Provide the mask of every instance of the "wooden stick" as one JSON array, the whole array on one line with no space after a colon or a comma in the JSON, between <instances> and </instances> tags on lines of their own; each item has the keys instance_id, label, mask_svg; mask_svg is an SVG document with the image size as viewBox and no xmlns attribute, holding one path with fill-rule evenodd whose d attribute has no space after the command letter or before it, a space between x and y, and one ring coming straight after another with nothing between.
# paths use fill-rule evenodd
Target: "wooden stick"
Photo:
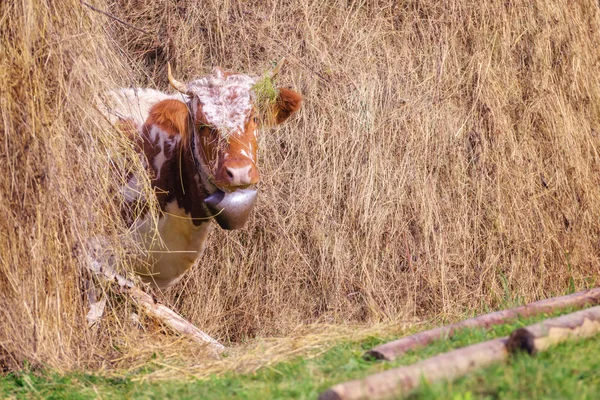
<instances>
[{"instance_id":1,"label":"wooden stick","mask_svg":"<svg viewBox=\"0 0 600 400\"><path fill-rule=\"evenodd\" d=\"M483 328L508 322L519 317L529 317L570 307L579 308L590 305L600 304L600 288L594 288L569 295L543 300L519 307L483 315L445 326L422 332L378 346L365 353L365 358L370 357L378 359L393 360L403 355L406 351L422 347L436 340L454 335L456 331L465 328L481 327Z\"/></svg>"},{"instance_id":2,"label":"wooden stick","mask_svg":"<svg viewBox=\"0 0 600 400\"><path fill-rule=\"evenodd\" d=\"M515 330L511 334L507 343L508 351L512 353L518 350L522 350L527 351L530 355L547 349L552 346L572 338L585 338L593 336L600 333L600 306L596 306L588 309L561 316L556 318L543 321L537 324Z\"/></svg>"},{"instance_id":3,"label":"wooden stick","mask_svg":"<svg viewBox=\"0 0 600 400\"><path fill-rule=\"evenodd\" d=\"M216 355L224 350L224 346L169 308L157 302L148 294L136 286L134 282L118 274L111 268L88 256L87 269L104 281L117 284L120 291L127 294L143 309L150 315L177 332L187 335L199 343L203 344Z\"/></svg>"},{"instance_id":4,"label":"wooden stick","mask_svg":"<svg viewBox=\"0 0 600 400\"><path fill-rule=\"evenodd\" d=\"M344 400L377 399L402 396L417 388L423 379L430 382L442 379L453 379L472 371L492 364L501 362L507 359L508 353L505 346L507 338L503 337L452 351L424 360L410 366L406 366L389 370L369 376L365 379L351 381L334 386L321 394L318 400Z\"/></svg>"},{"instance_id":5,"label":"wooden stick","mask_svg":"<svg viewBox=\"0 0 600 400\"><path fill-rule=\"evenodd\" d=\"M356 380L336 385L319 395L320 400L344 400L377 399L404 396L420 385L422 380L432 382L444 379L451 380L478 369L497 363L504 362L510 354L519 350L524 350L533 353L547 349L551 346L569 339L589 337L600 333L600 306L569 314L513 331L509 338L505 337L488 341L451 351L419 362L412 365L393 369L372 375L360 380Z\"/></svg>"},{"instance_id":6,"label":"wooden stick","mask_svg":"<svg viewBox=\"0 0 600 400\"><path fill-rule=\"evenodd\" d=\"M107 301L107 296L102 295L98 296L98 288L96 287L91 279L85 279L85 287L86 295L88 302L90 308L86 317L87 322L88 320L88 327L96 327L104 313L105 308Z\"/></svg>"}]
</instances>

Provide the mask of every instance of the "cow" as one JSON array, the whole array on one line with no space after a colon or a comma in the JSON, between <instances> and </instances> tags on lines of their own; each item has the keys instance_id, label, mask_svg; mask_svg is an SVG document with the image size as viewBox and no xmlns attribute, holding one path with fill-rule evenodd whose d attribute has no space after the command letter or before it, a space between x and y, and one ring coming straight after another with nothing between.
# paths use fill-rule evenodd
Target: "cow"
<instances>
[{"instance_id":1,"label":"cow","mask_svg":"<svg viewBox=\"0 0 600 400\"><path fill-rule=\"evenodd\" d=\"M172 287L194 265L203 252L209 234L216 222L224 229L238 229L244 225L257 196L253 187L259 180L257 152L259 130L264 119L258 115L256 85L259 78L216 68L208 75L185 84L173 78L169 64L168 71L169 83L180 93L168 94L152 89L119 89L111 92L112 107L109 112L120 129L132 138L149 175L160 209L158 222L153 222L149 212L130 221L135 236L148 256L148 262L137 268L136 272L145 282L162 289ZM303 96L289 88L278 88L274 98L267 108L268 119L280 125L301 107ZM131 175L122 189L123 200L127 203L146 201L141 197L142 176Z\"/></svg>"}]
</instances>

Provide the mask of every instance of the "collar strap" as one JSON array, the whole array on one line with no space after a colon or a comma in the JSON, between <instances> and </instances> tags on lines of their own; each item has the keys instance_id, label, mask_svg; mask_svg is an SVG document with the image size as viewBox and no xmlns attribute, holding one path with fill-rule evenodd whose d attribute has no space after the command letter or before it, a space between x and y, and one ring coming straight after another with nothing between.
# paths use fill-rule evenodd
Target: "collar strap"
<instances>
[{"instance_id":1,"label":"collar strap","mask_svg":"<svg viewBox=\"0 0 600 400\"><path fill-rule=\"evenodd\" d=\"M210 177L205 175L200 163L196 155L195 137L196 133L195 127L192 115L191 104L188 104L188 108L189 112L190 120L189 122L191 127L190 132L191 132L190 139L190 148L192 155L192 157L196 171L196 173L200 175L202 182L205 178L211 185L216 186L211 180ZM203 148L201 156L204 156L204 160L206 163L206 155L204 154L204 150ZM203 182L202 184L205 190L209 190Z\"/></svg>"},{"instance_id":2,"label":"collar strap","mask_svg":"<svg viewBox=\"0 0 600 400\"><path fill-rule=\"evenodd\" d=\"M190 130L189 128L190 134L190 141L189 146L192 153L192 157L197 174L198 173L202 176L202 170L200 164L196 156L195 137L196 132L195 131L195 127L193 115L192 105L193 99L186 103L188 110L189 122Z\"/></svg>"},{"instance_id":3,"label":"collar strap","mask_svg":"<svg viewBox=\"0 0 600 400\"><path fill-rule=\"evenodd\" d=\"M193 125L193 121L192 123L192 128L190 138L190 149L192 153L192 157L196 170L196 172L202 175L202 170L199 162L196 156L195 137L195 128Z\"/></svg>"}]
</instances>

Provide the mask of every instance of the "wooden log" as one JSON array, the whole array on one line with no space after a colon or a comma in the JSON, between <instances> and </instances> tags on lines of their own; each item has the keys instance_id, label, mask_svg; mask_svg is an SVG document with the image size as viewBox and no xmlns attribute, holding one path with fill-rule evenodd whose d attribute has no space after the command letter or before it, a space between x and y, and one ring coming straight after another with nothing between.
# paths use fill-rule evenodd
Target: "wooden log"
<instances>
[{"instance_id":1,"label":"wooden log","mask_svg":"<svg viewBox=\"0 0 600 400\"><path fill-rule=\"evenodd\" d=\"M155 301L153 297L136 286L134 282L124 277L117 273L110 267L92 258L88 258L86 265L87 269L101 280L108 283L116 284L121 292L129 295L141 309L175 331L188 336L208 349L213 355L217 355L224 350L224 346L220 343L169 308Z\"/></svg>"},{"instance_id":2,"label":"wooden log","mask_svg":"<svg viewBox=\"0 0 600 400\"><path fill-rule=\"evenodd\" d=\"M99 295L98 290L91 279L85 279L85 286L86 296L90 307L88 312L86 316L86 320L88 321L88 327L97 327L100 320L104 313L105 308L107 301L107 297L103 295Z\"/></svg>"},{"instance_id":3,"label":"wooden log","mask_svg":"<svg viewBox=\"0 0 600 400\"><path fill-rule=\"evenodd\" d=\"M530 354L534 354L538 352L543 351L556 344L575 338L585 338L593 336L600 333L600 306L594 307L540 322L540 323L523 328L518 329L512 332L507 343L507 348L510 353L520 350L526 351Z\"/></svg>"},{"instance_id":4,"label":"wooden log","mask_svg":"<svg viewBox=\"0 0 600 400\"><path fill-rule=\"evenodd\" d=\"M371 357L376 359L393 360L403 355L406 351L419 348L431 343L436 340L454 335L459 329L479 327L485 328L514 320L520 317L528 317L556 311L570 307L577 308L600 304L600 288L594 288L569 295L542 300L527 305L483 315L445 326L422 332L380 345L366 352L365 358Z\"/></svg>"},{"instance_id":5,"label":"wooden log","mask_svg":"<svg viewBox=\"0 0 600 400\"><path fill-rule=\"evenodd\" d=\"M432 382L443 379L450 380L487 366L505 361L511 353L522 350L532 353L545 350L551 346L569 339L590 337L600 333L600 305L592 308L546 320L540 323L516 330L508 337L499 338L462 348L438 355L411 365L393 369L372 375L360 380L356 380L336 385L319 395L319 400L347 400L397 398L408 394L423 381Z\"/></svg>"},{"instance_id":6,"label":"wooden log","mask_svg":"<svg viewBox=\"0 0 600 400\"><path fill-rule=\"evenodd\" d=\"M346 400L377 399L403 396L419 386L423 379L429 382L445 379L451 380L480 368L504 361L509 356L505 346L507 338L503 337L452 351L421 361L413 365L392 369L372 375L360 380L351 381L334 386L321 394L318 400Z\"/></svg>"}]
</instances>

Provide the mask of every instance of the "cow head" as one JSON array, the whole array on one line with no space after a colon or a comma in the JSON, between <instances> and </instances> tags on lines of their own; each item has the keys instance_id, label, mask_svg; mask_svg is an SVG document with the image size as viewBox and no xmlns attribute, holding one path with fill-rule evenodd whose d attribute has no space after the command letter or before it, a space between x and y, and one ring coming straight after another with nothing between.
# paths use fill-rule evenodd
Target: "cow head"
<instances>
[{"instance_id":1,"label":"cow head","mask_svg":"<svg viewBox=\"0 0 600 400\"><path fill-rule=\"evenodd\" d=\"M169 66L169 80L172 86L189 97L189 113L193 122L193 130L185 140L189 141L189 145L204 186L213 193L230 193L237 192L257 183L259 179L259 173L257 165L257 145L258 131L261 121L271 121L275 124L282 123L301 106L302 96L293 90L282 88L277 89L277 94L266 111L271 115L259 115L258 108L259 99L255 90L257 79L247 75L230 73L217 68L213 70L212 74L197 80L185 84L174 79Z\"/></svg>"}]
</instances>

